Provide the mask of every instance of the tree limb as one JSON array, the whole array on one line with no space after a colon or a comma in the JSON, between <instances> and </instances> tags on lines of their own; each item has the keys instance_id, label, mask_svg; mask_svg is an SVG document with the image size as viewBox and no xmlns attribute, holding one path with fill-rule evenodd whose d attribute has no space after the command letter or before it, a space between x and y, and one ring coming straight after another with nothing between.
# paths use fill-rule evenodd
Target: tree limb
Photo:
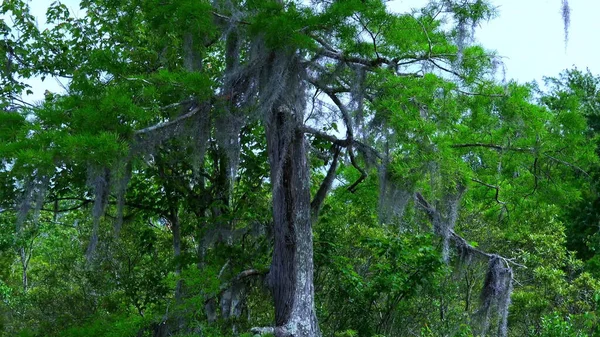
<instances>
[{"instance_id":1,"label":"tree limb","mask_svg":"<svg viewBox=\"0 0 600 337\"><path fill-rule=\"evenodd\" d=\"M352 141L348 139L340 139L332 135L330 135L324 132L311 127L306 126L302 126L301 129L302 132L315 135L317 137L321 138L330 142L335 145L346 148L352 144Z\"/></svg>"},{"instance_id":2,"label":"tree limb","mask_svg":"<svg viewBox=\"0 0 600 337\"><path fill-rule=\"evenodd\" d=\"M154 131L174 125L182 121L192 117L196 114L201 110L201 106L199 105L188 112L172 120L163 123L159 123L149 127L135 131L134 134L137 135L142 135L150 133Z\"/></svg>"},{"instance_id":3,"label":"tree limb","mask_svg":"<svg viewBox=\"0 0 600 337\"><path fill-rule=\"evenodd\" d=\"M567 166L573 168L573 169L582 173L588 178L590 178L590 175L584 170L576 165L573 164L557 158L550 155L546 153L542 154L550 159Z\"/></svg>"},{"instance_id":4,"label":"tree limb","mask_svg":"<svg viewBox=\"0 0 600 337\"><path fill-rule=\"evenodd\" d=\"M456 246L461 249L466 249L488 259L495 257L499 258L505 262L507 266L510 264L524 268L527 267L523 265L515 262L513 258L508 258L495 254L486 252L479 249L473 246L466 241L463 237L458 234L452 229L450 229L449 233ZM434 221L437 215L437 211L419 192L415 192L415 197L417 205L421 207L421 209L425 211L430 221Z\"/></svg>"},{"instance_id":5,"label":"tree limb","mask_svg":"<svg viewBox=\"0 0 600 337\"><path fill-rule=\"evenodd\" d=\"M349 156L352 164L361 174L361 176L350 186L346 189L352 193L354 193L355 192L358 185L366 179L368 175L367 174L365 170L361 167L360 166L356 160L353 151L354 150L350 147L348 150Z\"/></svg>"},{"instance_id":6,"label":"tree limb","mask_svg":"<svg viewBox=\"0 0 600 337\"><path fill-rule=\"evenodd\" d=\"M493 149L499 151L505 151L526 152L532 152L536 151L532 148L506 147L494 144L474 143L468 143L464 144L455 144L450 146L453 148L459 148L480 147Z\"/></svg>"},{"instance_id":7,"label":"tree limb","mask_svg":"<svg viewBox=\"0 0 600 337\"><path fill-rule=\"evenodd\" d=\"M500 188L497 186L491 185L477 179L473 178L471 180L489 188L494 189L495 189L495 199L497 203L502 205L506 207L506 202L500 201L499 198L499 192Z\"/></svg>"},{"instance_id":8,"label":"tree limb","mask_svg":"<svg viewBox=\"0 0 600 337\"><path fill-rule=\"evenodd\" d=\"M219 296L228 289L235 283L240 281L246 278L254 276L262 276L266 275L269 271L261 271L257 269L249 269L241 272L229 281L221 285L218 292L212 296L206 298L204 303L207 303L215 298Z\"/></svg>"},{"instance_id":9,"label":"tree limb","mask_svg":"<svg viewBox=\"0 0 600 337\"><path fill-rule=\"evenodd\" d=\"M329 190L330 190L333 182L336 176L336 172L337 168L338 160L341 149L339 146L334 146L334 153L332 161L325 178L321 184L316 194L311 203L311 213L313 221L317 219L320 210Z\"/></svg>"}]
</instances>

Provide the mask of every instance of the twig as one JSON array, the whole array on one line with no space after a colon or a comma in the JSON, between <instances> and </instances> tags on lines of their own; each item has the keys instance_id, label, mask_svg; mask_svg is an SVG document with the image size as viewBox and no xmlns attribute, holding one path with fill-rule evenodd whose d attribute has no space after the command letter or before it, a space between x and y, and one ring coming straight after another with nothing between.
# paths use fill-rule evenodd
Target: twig
<instances>
[{"instance_id":1,"label":"twig","mask_svg":"<svg viewBox=\"0 0 600 337\"><path fill-rule=\"evenodd\" d=\"M242 20L238 20L232 19L232 18L214 11L212 11L212 13L214 16L224 20L237 22L237 23L245 25L250 25L250 23Z\"/></svg>"},{"instance_id":2,"label":"twig","mask_svg":"<svg viewBox=\"0 0 600 337\"><path fill-rule=\"evenodd\" d=\"M461 94L471 96L481 96L495 98L500 98L507 97L507 95L501 94L490 94L476 93L468 92L458 89L452 89L455 91Z\"/></svg>"},{"instance_id":3,"label":"twig","mask_svg":"<svg viewBox=\"0 0 600 337\"><path fill-rule=\"evenodd\" d=\"M428 58L431 58L432 52L432 42L428 33L423 23L418 18L414 17L417 22L419 23L422 28L424 33L425 33L428 43Z\"/></svg>"},{"instance_id":4,"label":"twig","mask_svg":"<svg viewBox=\"0 0 600 337\"><path fill-rule=\"evenodd\" d=\"M142 129L135 131L135 135L141 135L149 133L159 129L171 126L180 122L193 116L200 111L200 106L196 106L196 107L187 113L167 122L156 124L152 126Z\"/></svg>"},{"instance_id":5,"label":"twig","mask_svg":"<svg viewBox=\"0 0 600 337\"><path fill-rule=\"evenodd\" d=\"M22 106L25 106L33 108L36 106L32 104L24 101L16 97L11 95L10 97L11 99L20 103L24 105Z\"/></svg>"},{"instance_id":6,"label":"twig","mask_svg":"<svg viewBox=\"0 0 600 337\"><path fill-rule=\"evenodd\" d=\"M498 145L494 144L476 143L468 143L464 144L455 144L450 146L453 148L459 148L478 147L489 148L500 151L505 151L526 152L534 152L534 148L527 148L509 147L505 147Z\"/></svg>"},{"instance_id":7,"label":"twig","mask_svg":"<svg viewBox=\"0 0 600 337\"><path fill-rule=\"evenodd\" d=\"M582 173L588 178L590 178L590 175L584 170L576 165L573 164L562 160L552 156L546 153L543 155L555 161L572 168Z\"/></svg>"},{"instance_id":8,"label":"twig","mask_svg":"<svg viewBox=\"0 0 600 337\"><path fill-rule=\"evenodd\" d=\"M502 205L506 206L506 202L501 201L497 198L499 198L499 192L500 188L497 186L491 185L477 179L473 178L471 178L471 180L489 188L491 188L496 190L495 197L496 202Z\"/></svg>"},{"instance_id":9,"label":"twig","mask_svg":"<svg viewBox=\"0 0 600 337\"><path fill-rule=\"evenodd\" d=\"M449 233L458 248L467 249L489 259L495 257L499 258L505 262L508 266L510 264L524 268L527 267L523 265L515 262L513 258L507 258L499 255L486 252L474 247L470 244L461 236L454 231L450 228ZM426 213L430 220L430 221L434 221L435 218L439 216L436 209L418 192L416 192L415 197L418 206L420 206Z\"/></svg>"},{"instance_id":10,"label":"twig","mask_svg":"<svg viewBox=\"0 0 600 337\"><path fill-rule=\"evenodd\" d=\"M219 291L215 294L205 299L205 303L207 303L220 295L225 291L230 288L233 283L238 282L246 278L253 276L261 276L266 275L269 271L262 271L255 269L249 269L243 271L238 274L228 282L221 285Z\"/></svg>"}]
</instances>

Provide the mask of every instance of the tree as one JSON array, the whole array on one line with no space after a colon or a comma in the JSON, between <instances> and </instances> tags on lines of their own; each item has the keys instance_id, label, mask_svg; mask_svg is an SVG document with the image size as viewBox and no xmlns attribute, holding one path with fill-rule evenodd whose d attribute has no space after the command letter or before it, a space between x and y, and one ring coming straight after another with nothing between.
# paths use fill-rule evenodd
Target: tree
<instances>
[{"instance_id":1,"label":"tree","mask_svg":"<svg viewBox=\"0 0 600 337\"><path fill-rule=\"evenodd\" d=\"M554 221L545 202L566 203L556 192L570 191L584 169L569 160L590 161L589 152L580 152L582 123L567 124L533 102L532 88L511 83L503 87L493 81L494 56L480 46L469 45L469 28L495 14L487 1L433 1L423 10L408 14L391 13L381 0L313 1L310 6L300 1L82 1L87 16L73 19L66 6L56 3L47 12L52 28L39 32L24 2L15 0L3 3L1 12L15 18L15 27L2 26L6 33L2 105L2 141L4 208L17 208L15 237L24 238L23 228L38 228L37 212L50 202L56 215L90 205L92 213L85 268L97 268L123 259L111 256L112 246L120 243L122 227L146 221L168 227L172 240L175 301L179 308L193 293L184 276L188 264L218 280L231 267L232 279L201 294L207 321L215 321L217 297L226 318L237 310L226 309L239 300L242 284L249 278L266 276L274 301L274 327L256 327L255 332L273 332L278 336L320 336L314 288L313 225L318 224L331 189L342 202L354 203L368 189L378 189L376 225L400 233L430 226L437 239L415 235L406 250L418 253L416 258L404 258L405 266L369 268L396 273L408 270L420 277L441 269L431 248L423 253L413 245L434 246L428 241L439 243L442 260L484 261L482 308L475 311L482 334L494 325L501 336L506 336L515 265L512 248L490 242L478 246L460 232L484 237L483 228L509 228L493 238L527 250L519 219L536 219L525 226L534 233L542 221ZM269 221L273 239L272 261L268 268L246 268L212 251L251 232L252 225ZM419 284L417 277L404 280L376 278L364 294L373 302L386 302L386 318L377 325L380 332L393 329L394 305L410 294L405 285ZM23 105L18 95L28 87L19 78L33 76L70 78L66 93L50 95L38 106ZM401 257L400 239L386 232L366 236L362 248L385 262L389 257L377 245ZM145 269L157 235L151 229L137 246L148 248L138 264L145 275L161 276ZM186 332L185 309L174 314L173 331ZM23 285L27 289L27 258L23 241L17 241L22 263ZM154 301L129 296L141 316ZM544 184L560 173L565 176L564 185ZM558 151L559 137L569 138L571 146ZM217 256L222 267L214 267L206 256ZM454 20L455 26L445 31L442 19ZM336 270L354 275L347 266L332 265ZM254 193L262 194L249 206L248 197ZM443 321L449 305L439 304ZM265 198L271 197L271 211L265 211ZM383 289L388 289L391 297L376 296ZM112 239L105 228L112 221ZM21 194L17 204L9 196ZM364 331L377 330L365 324Z\"/></svg>"},{"instance_id":2,"label":"tree","mask_svg":"<svg viewBox=\"0 0 600 337\"><path fill-rule=\"evenodd\" d=\"M586 121L587 127L583 133L588 142L589 149L598 155L597 137L600 126L598 112L598 78L588 71L584 72L577 69L563 71L558 77L546 77L546 82L550 89L541 99L542 103L558 114L568 116L574 113L580 113ZM597 232L593 225L599 217L598 210L599 199L596 184L592 182L593 188L583 193L581 200L565 214L566 221L570 224L567 230L567 247L571 250L576 251L579 258L587 262L591 270L595 270L595 251L597 243ZM595 165L588 170L588 179L594 182L599 168Z\"/></svg>"}]
</instances>

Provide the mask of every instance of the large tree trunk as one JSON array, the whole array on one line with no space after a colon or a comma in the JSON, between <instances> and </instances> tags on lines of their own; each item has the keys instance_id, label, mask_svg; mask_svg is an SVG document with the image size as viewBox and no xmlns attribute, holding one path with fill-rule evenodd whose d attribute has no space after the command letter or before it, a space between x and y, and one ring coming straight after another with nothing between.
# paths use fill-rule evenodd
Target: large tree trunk
<instances>
[{"instance_id":1,"label":"large tree trunk","mask_svg":"<svg viewBox=\"0 0 600 337\"><path fill-rule=\"evenodd\" d=\"M278 337L283 336L320 336L314 305L313 266L313 248L310 205L309 173L304 134L295 126L303 120L284 107L273 108L266 129L267 145L271 167L271 179L273 191L273 213L275 240L273 259L269 277L274 296L276 325L275 332Z\"/></svg>"}]
</instances>

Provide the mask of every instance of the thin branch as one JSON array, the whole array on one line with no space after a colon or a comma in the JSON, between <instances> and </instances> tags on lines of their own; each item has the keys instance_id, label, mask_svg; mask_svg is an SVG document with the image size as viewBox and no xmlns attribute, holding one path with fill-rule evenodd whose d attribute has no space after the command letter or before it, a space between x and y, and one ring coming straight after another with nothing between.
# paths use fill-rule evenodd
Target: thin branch
<instances>
[{"instance_id":1,"label":"thin branch","mask_svg":"<svg viewBox=\"0 0 600 337\"><path fill-rule=\"evenodd\" d=\"M313 220L317 219L320 210L329 190L330 190L334 180L335 180L338 161L339 155L342 149L338 146L334 146L334 152L331 164L325 177L313 199L311 203L311 211Z\"/></svg>"},{"instance_id":2,"label":"thin branch","mask_svg":"<svg viewBox=\"0 0 600 337\"><path fill-rule=\"evenodd\" d=\"M224 265L222 267L217 277L219 279L220 279L226 269L229 265L231 261L229 258Z\"/></svg>"},{"instance_id":3,"label":"thin branch","mask_svg":"<svg viewBox=\"0 0 600 337\"><path fill-rule=\"evenodd\" d=\"M467 249L489 259L495 257L499 258L505 262L507 266L510 264L524 268L527 267L523 265L515 262L513 258L507 258L496 254L488 253L477 248L468 243L465 239L454 231L455 230L450 229L449 233L454 242L456 246L463 249ZM421 209L425 211L430 221L434 221L435 217L439 217L438 211L418 192L415 193L416 204L421 207Z\"/></svg>"},{"instance_id":4,"label":"thin branch","mask_svg":"<svg viewBox=\"0 0 600 337\"><path fill-rule=\"evenodd\" d=\"M584 174L587 178L591 178L589 174L584 170L576 165L573 164L557 158L550 155L546 153L543 155L557 162L572 168Z\"/></svg>"},{"instance_id":5,"label":"thin branch","mask_svg":"<svg viewBox=\"0 0 600 337\"><path fill-rule=\"evenodd\" d=\"M164 128L174 125L184 120L192 117L201 110L201 106L198 105L187 113L167 122L155 124L155 125L142 129L135 131L135 135L141 135L145 134Z\"/></svg>"},{"instance_id":6,"label":"thin branch","mask_svg":"<svg viewBox=\"0 0 600 337\"><path fill-rule=\"evenodd\" d=\"M538 187L538 177L537 173L538 169L538 157L536 157L532 166L532 173L534 176L534 187L532 191L524 196L523 198L526 198L532 195L537 191Z\"/></svg>"},{"instance_id":7,"label":"thin branch","mask_svg":"<svg viewBox=\"0 0 600 337\"><path fill-rule=\"evenodd\" d=\"M87 205L93 201L91 200L86 200L80 204L69 208L61 209L54 209L41 208L42 211L44 211L56 213L62 213L76 210L81 208Z\"/></svg>"},{"instance_id":8,"label":"thin branch","mask_svg":"<svg viewBox=\"0 0 600 337\"><path fill-rule=\"evenodd\" d=\"M358 185L366 179L368 175L367 175L366 171L362 168L360 166L356 160L353 151L352 147L351 146L348 150L349 156L352 164L361 174L361 175L351 186L346 189L352 193L354 193L355 192Z\"/></svg>"},{"instance_id":9,"label":"thin branch","mask_svg":"<svg viewBox=\"0 0 600 337\"><path fill-rule=\"evenodd\" d=\"M215 17L229 21L232 21L241 24L246 25L250 25L250 23L242 20L238 20L232 19L232 18L214 11L212 11L212 13Z\"/></svg>"},{"instance_id":10,"label":"thin branch","mask_svg":"<svg viewBox=\"0 0 600 337\"><path fill-rule=\"evenodd\" d=\"M424 33L425 33L428 43L428 58L431 58L432 52L432 42L428 33L423 23L419 19L415 17L415 20L419 23L422 28Z\"/></svg>"},{"instance_id":11,"label":"thin branch","mask_svg":"<svg viewBox=\"0 0 600 337\"><path fill-rule=\"evenodd\" d=\"M485 257L490 258L497 257L504 261L507 266L510 264L523 268L528 269L525 265L514 262L514 258L508 258L498 255L499 254L488 253L477 248L468 243L464 238L452 230L451 229L450 234L457 244L464 248L466 248L473 252Z\"/></svg>"},{"instance_id":12,"label":"thin branch","mask_svg":"<svg viewBox=\"0 0 600 337\"><path fill-rule=\"evenodd\" d=\"M305 123L311 119L314 112L316 103L316 100L320 90L318 89L316 89L312 97L311 104L311 109L307 117L305 118L304 123Z\"/></svg>"},{"instance_id":13,"label":"thin branch","mask_svg":"<svg viewBox=\"0 0 600 337\"><path fill-rule=\"evenodd\" d=\"M72 208L66 209L61 209L57 212L64 212L68 211L75 210L81 207L94 202L94 199L81 198L75 197L63 197L61 198L54 198L50 200L46 201L46 203L53 203L56 201L64 201L68 200L75 201L80 201L81 204ZM150 211L160 214L164 213L164 211L153 207L130 202L125 202L125 206L141 210ZM41 210L51 212L55 212L55 209L42 208ZM107 203L111 205L115 205L118 203L115 201L108 201Z\"/></svg>"},{"instance_id":14,"label":"thin branch","mask_svg":"<svg viewBox=\"0 0 600 337\"><path fill-rule=\"evenodd\" d=\"M221 285L218 292L212 296L205 299L205 304L219 296L228 289L235 283L240 281L246 278L254 276L263 276L267 274L269 270L262 271L255 269L249 269L241 272L229 281Z\"/></svg>"},{"instance_id":15,"label":"thin branch","mask_svg":"<svg viewBox=\"0 0 600 337\"><path fill-rule=\"evenodd\" d=\"M147 84L151 85L154 83L151 83L151 82L147 80L142 78L126 77L123 79L130 81L140 81Z\"/></svg>"},{"instance_id":16,"label":"thin branch","mask_svg":"<svg viewBox=\"0 0 600 337\"><path fill-rule=\"evenodd\" d=\"M323 39L315 35L308 35L312 38L320 44L321 44L322 47L332 52L337 53L339 52L333 48L330 44Z\"/></svg>"},{"instance_id":17,"label":"thin branch","mask_svg":"<svg viewBox=\"0 0 600 337\"><path fill-rule=\"evenodd\" d=\"M35 105L32 104L24 101L12 95L11 94L10 99L11 99L18 102L22 104L22 107L26 107L35 108Z\"/></svg>"},{"instance_id":18,"label":"thin branch","mask_svg":"<svg viewBox=\"0 0 600 337\"><path fill-rule=\"evenodd\" d=\"M489 188L494 189L495 189L495 199L497 203L503 205L505 208L506 206L506 202L500 201L499 198L499 194L500 188L497 186L491 185L477 179L473 178L471 180Z\"/></svg>"},{"instance_id":19,"label":"thin branch","mask_svg":"<svg viewBox=\"0 0 600 337\"><path fill-rule=\"evenodd\" d=\"M336 94L331 91L326 87L315 81L309 80L311 84L312 84L318 89L326 93L328 96L334 103L338 108L342 116L342 120L344 121L346 128L347 138L349 142L352 142L354 138L353 133L353 127L352 120L350 116L350 113L345 105L341 101Z\"/></svg>"},{"instance_id":20,"label":"thin branch","mask_svg":"<svg viewBox=\"0 0 600 337\"><path fill-rule=\"evenodd\" d=\"M365 144L360 141L354 140L354 144L355 148L364 154L366 155L370 153L371 157L375 157L379 159L379 160L383 160L383 157L377 150L370 146Z\"/></svg>"},{"instance_id":21,"label":"thin branch","mask_svg":"<svg viewBox=\"0 0 600 337\"><path fill-rule=\"evenodd\" d=\"M458 89L452 89L455 91L461 94L469 96L480 96L494 98L500 98L507 97L507 95L501 94L490 94L476 93L468 92Z\"/></svg>"},{"instance_id":22,"label":"thin branch","mask_svg":"<svg viewBox=\"0 0 600 337\"><path fill-rule=\"evenodd\" d=\"M340 139L324 132L308 126L302 126L301 129L302 132L315 135L317 137L321 138L330 142L335 145L346 148L346 147L350 146L352 142L348 139Z\"/></svg>"},{"instance_id":23,"label":"thin branch","mask_svg":"<svg viewBox=\"0 0 600 337\"><path fill-rule=\"evenodd\" d=\"M367 33L371 38L375 55L379 58L380 58L380 56L378 52L377 47L376 36L379 34L373 34L369 28L368 29L368 24L371 22L364 23L360 16L356 15L356 19L361 25L364 31L368 32Z\"/></svg>"},{"instance_id":24,"label":"thin branch","mask_svg":"<svg viewBox=\"0 0 600 337\"><path fill-rule=\"evenodd\" d=\"M396 67L396 63L392 60L382 57L378 57L374 59L368 59L354 56L350 56L344 55L342 53L328 49L321 49L319 52L320 55L341 61L347 63L351 63L363 65L369 69L373 69L385 64Z\"/></svg>"},{"instance_id":25,"label":"thin branch","mask_svg":"<svg viewBox=\"0 0 600 337\"><path fill-rule=\"evenodd\" d=\"M311 134L328 141L335 145L346 148L352 145L356 147L359 150L364 153L368 153L375 157L379 159L383 159L383 156L375 149L370 146L365 144L360 141L356 140L350 141L347 139L340 139L332 135L328 134L324 132L308 126L301 126L300 129L303 133Z\"/></svg>"},{"instance_id":26,"label":"thin branch","mask_svg":"<svg viewBox=\"0 0 600 337\"><path fill-rule=\"evenodd\" d=\"M447 72L452 74L460 78L460 79L464 79L464 76L461 74L453 70L452 70L440 65L431 58L426 59L435 66L440 69Z\"/></svg>"},{"instance_id":27,"label":"thin branch","mask_svg":"<svg viewBox=\"0 0 600 337\"><path fill-rule=\"evenodd\" d=\"M498 145L494 144L476 143L468 143L464 144L455 144L450 146L453 148L460 148L479 147L488 148L500 151L505 151L526 152L534 152L534 148L527 148L509 147L505 147Z\"/></svg>"}]
</instances>

